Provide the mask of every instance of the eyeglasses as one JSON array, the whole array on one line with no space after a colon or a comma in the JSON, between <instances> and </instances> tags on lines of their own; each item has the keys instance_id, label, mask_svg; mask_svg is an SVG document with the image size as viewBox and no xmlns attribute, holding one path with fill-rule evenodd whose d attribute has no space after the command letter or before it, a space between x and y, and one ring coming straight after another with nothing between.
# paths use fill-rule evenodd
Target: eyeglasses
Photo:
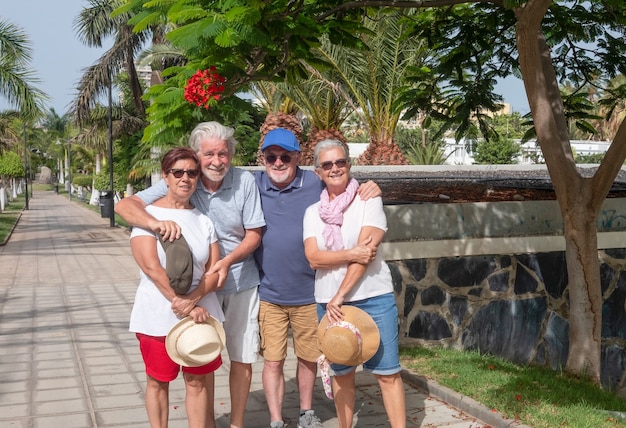
<instances>
[{"instance_id":1,"label":"eyeglasses","mask_svg":"<svg viewBox=\"0 0 626 428\"><path fill-rule=\"evenodd\" d=\"M192 170L176 169L170 169L169 171L174 177L178 179L182 178L185 173L186 173L189 178L192 179L196 178L200 174L200 170L196 169Z\"/></svg>"},{"instance_id":2,"label":"eyeglasses","mask_svg":"<svg viewBox=\"0 0 626 428\"><path fill-rule=\"evenodd\" d=\"M318 167L322 168L323 170L327 171L332 169L333 165L335 165L339 168L345 168L348 163L348 159L344 158L340 159L338 159L334 161L330 161L322 162Z\"/></svg>"},{"instance_id":3,"label":"eyeglasses","mask_svg":"<svg viewBox=\"0 0 626 428\"><path fill-rule=\"evenodd\" d=\"M279 157L281 161L281 162L285 164L290 163L292 159L292 156L288 154L283 154L279 156L278 156L274 154L267 154L269 155L265 155L265 161L270 164L274 164Z\"/></svg>"}]
</instances>

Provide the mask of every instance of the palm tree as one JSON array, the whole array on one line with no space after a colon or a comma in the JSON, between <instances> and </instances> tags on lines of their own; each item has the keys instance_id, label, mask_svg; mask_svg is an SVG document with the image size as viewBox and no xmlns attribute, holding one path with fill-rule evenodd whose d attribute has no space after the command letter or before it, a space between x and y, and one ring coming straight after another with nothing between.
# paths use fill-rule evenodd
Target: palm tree
<instances>
[{"instance_id":1,"label":"palm tree","mask_svg":"<svg viewBox=\"0 0 626 428\"><path fill-rule=\"evenodd\" d=\"M612 141L617 133L619 127L626 117L626 75L620 75L610 81L605 93L600 101L601 109L601 114L605 117L606 134L605 139Z\"/></svg>"},{"instance_id":2,"label":"palm tree","mask_svg":"<svg viewBox=\"0 0 626 428\"><path fill-rule=\"evenodd\" d=\"M19 112L12 110L0 111L0 154L5 151L11 149L19 144L22 137L22 132L17 130L15 126L15 122L19 117Z\"/></svg>"},{"instance_id":3,"label":"palm tree","mask_svg":"<svg viewBox=\"0 0 626 428\"><path fill-rule=\"evenodd\" d=\"M250 84L250 91L260 103L263 109L267 111L267 115L261 129L261 136L257 152L257 165L263 165L261 148L266 134L270 131L276 128L284 128L292 131L302 146L303 138L303 133L298 106L285 93L279 89L279 84L266 81L258 81Z\"/></svg>"},{"instance_id":4,"label":"palm tree","mask_svg":"<svg viewBox=\"0 0 626 428\"><path fill-rule=\"evenodd\" d=\"M283 82L276 85L278 90L291 99L305 117L310 125L307 141L301 145L302 151L301 165L313 165L313 152L316 144L325 139L334 139L346 144L347 140L340 127L350 114L351 110L345 98L338 94L333 86L326 83L334 80L331 71L323 72L325 80L321 80L315 77L290 83Z\"/></svg>"},{"instance_id":5,"label":"palm tree","mask_svg":"<svg viewBox=\"0 0 626 428\"><path fill-rule=\"evenodd\" d=\"M43 109L43 103L49 97L35 86L39 81L28 67L31 60L31 47L26 34L18 27L5 20L0 20L0 76L0 95L5 97L13 105L18 109L25 118L34 119L38 117Z\"/></svg>"},{"instance_id":6,"label":"palm tree","mask_svg":"<svg viewBox=\"0 0 626 428\"><path fill-rule=\"evenodd\" d=\"M325 40L318 52L321 58L332 65L338 74L340 84L326 80L321 74L317 76L336 88L344 97L346 101L359 116L370 137L370 145L357 161L361 164L408 164L407 160L393 140L395 129L402 114L397 105L397 92L403 84L408 67L417 65L426 54L422 43L415 39L406 39L402 37L404 26L401 19L409 12L396 10L392 11L382 10L371 16L366 16L364 24L370 31L359 36L368 48L363 50L349 48L332 44Z\"/></svg>"},{"instance_id":7,"label":"palm tree","mask_svg":"<svg viewBox=\"0 0 626 428\"><path fill-rule=\"evenodd\" d=\"M111 35L114 39L114 44L95 64L87 68L78 85L78 94L73 103L72 109L81 125L89 121L90 109L96 107L98 96L106 94L113 78L123 70L127 73L132 101L139 117L145 118L145 107L142 99L143 91L135 64L135 58L151 34L150 30L134 33L132 26L128 24L132 13L119 13L112 17L112 12L124 4L124 0L89 0L90 6L83 9L74 22L74 27L80 39L88 46L102 47L103 40Z\"/></svg>"},{"instance_id":8,"label":"palm tree","mask_svg":"<svg viewBox=\"0 0 626 428\"><path fill-rule=\"evenodd\" d=\"M65 176L70 167L70 156L69 152L70 136L70 116L66 113L60 117L53 107L46 114L42 122L42 126L50 143L51 150L57 155L57 168L59 172L59 184L65 184L66 191L71 189L71 183L65 183Z\"/></svg>"}]
</instances>

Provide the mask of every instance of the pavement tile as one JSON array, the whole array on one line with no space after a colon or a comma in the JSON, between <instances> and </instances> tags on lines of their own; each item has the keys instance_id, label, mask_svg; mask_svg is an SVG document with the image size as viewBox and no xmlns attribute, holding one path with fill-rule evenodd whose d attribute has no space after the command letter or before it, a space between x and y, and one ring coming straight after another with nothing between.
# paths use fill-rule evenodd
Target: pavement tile
<instances>
[{"instance_id":1,"label":"pavement tile","mask_svg":"<svg viewBox=\"0 0 626 428\"><path fill-rule=\"evenodd\" d=\"M135 336L128 332L128 320L138 281L138 269L130 252L127 230L110 227L109 220L62 196L49 192L37 192L6 245L0 248L0 361L0 427L59 428L149 427L144 406L145 371ZM435 390L430 383L426 389L413 386L417 382L405 383L408 426L470 428L488 426L469 413L463 412L428 393L427 389ZM372 375L358 370L357 375L357 397L354 427L384 427L388 424L377 382ZM246 428L267 428L269 420L261 379L262 363L260 359L253 367L253 379L245 417ZM230 400L228 386L229 356L223 354L224 365L215 372L215 410L217 427L229 428ZM291 346L285 366L286 392L283 415L290 428L296 428L299 404L295 379L296 360ZM184 383L181 375L170 386L170 428L187 427ZM334 403L326 397L319 378L316 383L313 406L326 428L337 428ZM452 398L466 406L466 401L441 388L441 399ZM6 365L8 358L16 363Z\"/></svg>"}]
</instances>

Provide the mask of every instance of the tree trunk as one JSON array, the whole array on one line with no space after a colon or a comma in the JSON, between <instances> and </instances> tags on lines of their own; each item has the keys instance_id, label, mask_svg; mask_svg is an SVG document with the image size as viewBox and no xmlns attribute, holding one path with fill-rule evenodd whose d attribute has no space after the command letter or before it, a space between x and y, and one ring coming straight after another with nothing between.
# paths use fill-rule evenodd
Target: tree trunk
<instances>
[{"instance_id":1,"label":"tree trunk","mask_svg":"<svg viewBox=\"0 0 626 428\"><path fill-rule=\"evenodd\" d=\"M591 205L593 188L590 179L582 179L578 191L569 191L570 195L568 206L562 209L564 224L564 235L566 246L566 262L569 282L568 286L569 300L569 353L565 370L574 374L587 376L596 383L600 384L601 357L602 296L600 282L600 274L597 244L597 220L599 208Z\"/></svg>"},{"instance_id":2,"label":"tree trunk","mask_svg":"<svg viewBox=\"0 0 626 428\"><path fill-rule=\"evenodd\" d=\"M569 282L569 350L566 371L586 376L596 383L600 383L601 323L602 301L598 260L596 219L605 197L615 176L604 175L598 180L582 177L576 166L570 144L567 123L549 47L541 30L542 20L552 2L551 0L532 0L515 11L517 19L516 32L520 66L538 140L549 172L564 221L564 235L566 243L566 257Z\"/></svg>"}]
</instances>

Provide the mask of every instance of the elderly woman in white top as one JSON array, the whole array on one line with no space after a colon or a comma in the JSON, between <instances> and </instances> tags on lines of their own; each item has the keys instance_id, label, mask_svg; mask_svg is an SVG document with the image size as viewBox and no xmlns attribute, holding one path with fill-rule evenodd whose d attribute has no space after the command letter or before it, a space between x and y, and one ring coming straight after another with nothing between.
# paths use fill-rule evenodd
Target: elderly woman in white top
<instances>
[{"instance_id":1,"label":"elderly woman in white top","mask_svg":"<svg viewBox=\"0 0 626 428\"><path fill-rule=\"evenodd\" d=\"M193 272L189 291L183 295L177 295L166 269L166 254L155 233L149 230L136 227L132 231L130 241L132 254L140 268L140 282L131 314L129 331L136 333L146 369L147 381L145 401L151 427L167 427L169 406L169 383L177 377L181 367L169 357L164 340L172 327L183 317L191 316L195 322L204 322L210 315L222 322L225 318L214 291L218 284L218 272L211 275L204 274L219 260L220 252L212 220L192 206L189 199L195 190L200 173L200 162L195 152L191 148L179 147L166 152L161 162L162 176L168 188L167 194L146 208L157 220L173 220L180 226L192 256ZM221 356L213 361L200 367L182 367L186 390L186 410L190 427L215 427L214 408L214 373L222 364Z\"/></svg>"},{"instance_id":2,"label":"elderly woman in white top","mask_svg":"<svg viewBox=\"0 0 626 428\"><path fill-rule=\"evenodd\" d=\"M350 162L347 147L337 140L325 140L317 144L314 153L315 171L327 187L322 192L320 201L307 209L304 219L304 234L305 254L311 265L316 270L315 293L319 318L326 316L331 324L343 320L342 305L353 305L367 312L377 324L380 334L380 345L375 355L363 364L363 369L374 374L380 386L384 404L391 426L395 428L406 427L406 419L404 389L400 374L401 369L398 350L398 317L390 271L381 255L376 251L387 229L386 219L380 197L364 201L357 195L358 182L350 176ZM355 402L355 367L331 364L333 375L333 390L339 426L345 428L352 426Z\"/></svg>"}]
</instances>

